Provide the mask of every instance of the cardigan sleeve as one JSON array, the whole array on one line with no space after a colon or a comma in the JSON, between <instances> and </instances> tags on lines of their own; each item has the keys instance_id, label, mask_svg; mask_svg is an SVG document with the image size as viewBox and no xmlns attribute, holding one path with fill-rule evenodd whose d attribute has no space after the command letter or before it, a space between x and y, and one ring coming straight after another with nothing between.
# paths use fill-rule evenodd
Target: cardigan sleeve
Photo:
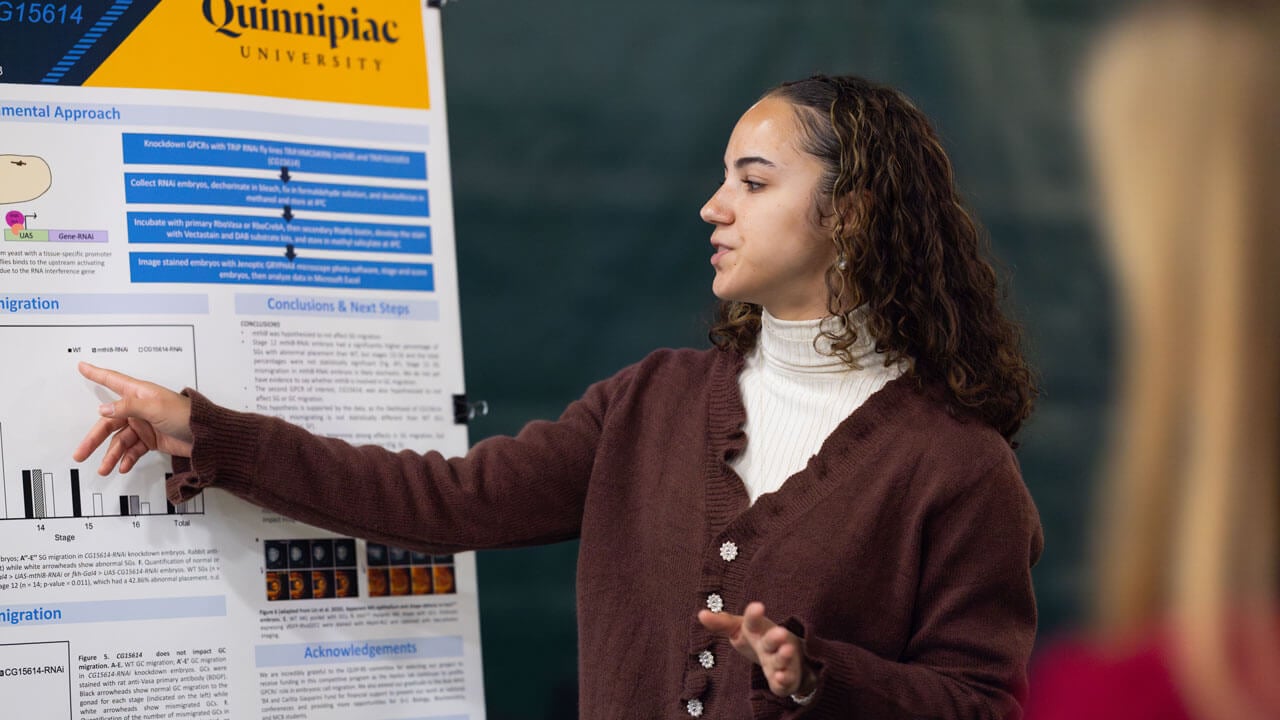
<instances>
[{"instance_id":1,"label":"cardigan sleeve","mask_svg":"<svg viewBox=\"0 0 1280 720\"><path fill-rule=\"evenodd\" d=\"M1027 688L1026 669L1035 636L1036 610L1030 571L1044 548L1038 516L1011 452L994 466L967 482L961 480L947 497L938 499L927 513L921 541L922 563L912 622L912 632L900 657L888 659L856 645L811 634L803 618L792 618L782 623L804 638L806 654L819 679L811 702L803 706L771 694L759 668L753 668L752 702L757 718L931 718L963 720L1020 718Z\"/></svg>"},{"instance_id":2,"label":"cardigan sleeve","mask_svg":"<svg viewBox=\"0 0 1280 720\"><path fill-rule=\"evenodd\" d=\"M478 443L463 457L447 458L437 452L390 451L377 446L354 446L341 440L317 436L281 419L222 408L191 389L184 391L192 400L193 450L191 460L176 459L168 493L176 500L186 500L208 487L218 487L252 503L318 527L417 550L446 552L547 543L579 536L585 493L610 395L627 378L627 370L593 386L555 421L532 421L515 437L492 437Z\"/></svg>"}]
</instances>

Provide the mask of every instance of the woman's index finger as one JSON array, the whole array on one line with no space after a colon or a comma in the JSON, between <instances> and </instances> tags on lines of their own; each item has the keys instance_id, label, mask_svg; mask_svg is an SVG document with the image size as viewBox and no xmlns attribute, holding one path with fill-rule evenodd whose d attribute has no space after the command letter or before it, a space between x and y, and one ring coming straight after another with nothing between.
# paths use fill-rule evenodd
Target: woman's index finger
<instances>
[{"instance_id":1,"label":"woman's index finger","mask_svg":"<svg viewBox=\"0 0 1280 720\"><path fill-rule=\"evenodd\" d=\"M95 366L87 362L81 361L78 365L79 372L88 379L113 391L122 396L131 388L137 384L138 380L119 372Z\"/></svg>"}]
</instances>

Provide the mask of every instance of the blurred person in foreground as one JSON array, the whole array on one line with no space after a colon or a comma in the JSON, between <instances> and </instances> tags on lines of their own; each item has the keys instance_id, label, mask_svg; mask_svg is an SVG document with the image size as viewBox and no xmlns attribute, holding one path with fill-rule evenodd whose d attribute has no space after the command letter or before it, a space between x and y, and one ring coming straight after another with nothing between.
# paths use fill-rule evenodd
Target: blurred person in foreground
<instances>
[{"instance_id":1,"label":"blurred person in foreground","mask_svg":"<svg viewBox=\"0 0 1280 720\"><path fill-rule=\"evenodd\" d=\"M1280 226L1280 3L1273 2L1181 3L1144 6L1111 28L1095 51L1084 85L1085 117L1110 251L1120 282L1123 348L1117 442L1102 500L1095 629L1092 641L1052 648L1034 666L1029 719L1086 718L1280 718L1280 605L1277 601L1277 511L1280 483Z\"/></svg>"}]
</instances>

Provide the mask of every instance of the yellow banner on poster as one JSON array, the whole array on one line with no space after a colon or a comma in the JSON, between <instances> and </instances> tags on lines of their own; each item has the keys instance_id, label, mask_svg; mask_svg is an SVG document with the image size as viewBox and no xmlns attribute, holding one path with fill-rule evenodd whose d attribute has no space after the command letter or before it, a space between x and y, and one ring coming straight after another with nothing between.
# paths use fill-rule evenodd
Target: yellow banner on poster
<instances>
[{"instance_id":1,"label":"yellow banner on poster","mask_svg":"<svg viewBox=\"0 0 1280 720\"><path fill-rule=\"evenodd\" d=\"M209 91L420 109L429 108L429 98L421 0L348 0L342 3L307 0L162 0L85 82L86 86Z\"/></svg>"}]
</instances>

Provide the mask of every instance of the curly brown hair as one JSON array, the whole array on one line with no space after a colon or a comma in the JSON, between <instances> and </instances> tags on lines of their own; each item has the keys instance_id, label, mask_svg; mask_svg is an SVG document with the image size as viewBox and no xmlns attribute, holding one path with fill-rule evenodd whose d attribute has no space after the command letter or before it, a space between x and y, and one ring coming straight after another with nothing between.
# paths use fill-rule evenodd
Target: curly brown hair
<instances>
[{"instance_id":1,"label":"curly brown hair","mask_svg":"<svg viewBox=\"0 0 1280 720\"><path fill-rule=\"evenodd\" d=\"M820 217L832 221L832 239L842 260L827 270L828 312L844 321L823 333L832 343L833 351L856 368L850 349L858 339L858 327L864 327L888 365L906 358L919 385L945 386L951 410L964 409L993 427L1010 441L1032 410L1037 391L1022 350L1021 330L1000 309L1001 291L995 270L985 258L987 241L960 201L951 165L930 122L901 92L857 77L817 76L777 86L762 97L782 99L795 107L802 149L822 161L825 169L814 194ZM717 347L747 353L755 346L760 330L761 306L738 301L722 301L710 338ZM864 315L855 323L850 316L856 308Z\"/></svg>"}]
</instances>

